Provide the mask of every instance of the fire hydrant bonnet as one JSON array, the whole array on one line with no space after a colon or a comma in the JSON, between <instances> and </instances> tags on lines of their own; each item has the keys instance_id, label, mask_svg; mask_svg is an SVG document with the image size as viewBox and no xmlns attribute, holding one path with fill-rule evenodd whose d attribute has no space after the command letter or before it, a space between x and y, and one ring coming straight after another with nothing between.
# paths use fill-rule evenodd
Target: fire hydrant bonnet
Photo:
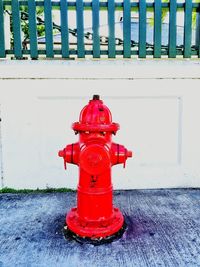
<instances>
[{"instance_id":1,"label":"fire hydrant bonnet","mask_svg":"<svg viewBox=\"0 0 200 267\"><path fill-rule=\"evenodd\" d=\"M110 111L106 105L104 105L102 99L101 101L98 95L94 95L92 100L89 101L89 104L84 107L81 112L79 118L79 122L76 122L72 124L72 129L75 131L95 131L112 132L116 133L119 128L119 124L117 123L112 122L112 115Z\"/></svg>"}]
</instances>

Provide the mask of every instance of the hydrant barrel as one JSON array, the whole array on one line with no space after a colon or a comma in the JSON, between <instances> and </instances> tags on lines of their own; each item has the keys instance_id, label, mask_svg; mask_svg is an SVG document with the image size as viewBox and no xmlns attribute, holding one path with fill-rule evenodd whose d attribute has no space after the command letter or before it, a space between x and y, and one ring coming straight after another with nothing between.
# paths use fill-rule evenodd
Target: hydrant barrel
<instances>
[{"instance_id":1,"label":"hydrant barrel","mask_svg":"<svg viewBox=\"0 0 200 267\"><path fill-rule=\"evenodd\" d=\"M82 110L79 117L79 121L72 124L72 128L76 134L79 134L79 142L67 146L57 154L64 159L64 164L69 163L74 164L79 166L79 180L77 190L77 206L71 209L71 210L66 217L66 223L68 230L73 233L73 236L98 240L106 239L115 235L124 228L124 218L120 210L113 206L113 190L111 178L111 167L114 165L121 164L125 165L127 158L132 157L132 152L126 149L123 145L117 144L112 142L112 135L116 133L119 129L119 124L112 122L112 115L110 111L100 98L99 95L94 95L92 99Z\"/></svg>"}]
</instances>

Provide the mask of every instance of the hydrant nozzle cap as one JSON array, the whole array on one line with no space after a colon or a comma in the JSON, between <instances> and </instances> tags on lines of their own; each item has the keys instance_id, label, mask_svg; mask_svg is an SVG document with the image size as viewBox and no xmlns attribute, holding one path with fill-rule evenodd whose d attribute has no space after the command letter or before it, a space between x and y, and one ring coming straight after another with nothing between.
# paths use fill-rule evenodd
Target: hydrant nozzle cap
<instances>
[{"instance_id":1,"label":"hydrant nozzle cap","mask_svg":"<svg viewBox=\"0 0 200 267\"><path fill-rule=\"evenodd\" d=\"M61 149L58 153L59 158L60 157L64 157L64 151L62 150Z\"/></svg>"},{"instance_id":2,"label":"hydrant nozzle cap","mask_svg":"<svg viewBox=\"0 0 200 267\"><path fill-rule=\"evenodd\" d=\"M127 157L132 157L132 151L127 151Z\"/></svg>"},{"instance_id":3,"label":"hydrant nozzle cap","mask_svg":"<svg viewBox=\"0 0 200 267\"><path fill-rule=\"evenodd\" d=\"M93 95L93 100L100 100L100 95Z\"/></svg>"}]
</instances>

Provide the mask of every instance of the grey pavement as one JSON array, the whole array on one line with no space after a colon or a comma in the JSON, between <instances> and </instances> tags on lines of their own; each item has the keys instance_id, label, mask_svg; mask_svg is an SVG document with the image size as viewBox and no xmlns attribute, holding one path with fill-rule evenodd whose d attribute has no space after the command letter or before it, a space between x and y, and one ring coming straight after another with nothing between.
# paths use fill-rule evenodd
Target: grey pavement
<instances>
[{"instance_id":1,"label":"grey pavement","mask_svg":"<svg viewBox=\"0 0 200 267\"><path fill-rule=\"evenodd\" d=\"M68 240L64 239L62 231L65 219L65 214L75 205L76 199L76 193L71 192L67 193L31 194L0 194L0 267L21 266L35 266L98 267L139 266L143 267L150 266L200 266L200 189L176 189L166 190L162 189L160 190L137 190L119 191L115 192L115 203L122 211L125 216L128 227L121 239L111 243L98 246L94 246L90 244L80 244L73 240Z\"/></svg>"}]
</instances>

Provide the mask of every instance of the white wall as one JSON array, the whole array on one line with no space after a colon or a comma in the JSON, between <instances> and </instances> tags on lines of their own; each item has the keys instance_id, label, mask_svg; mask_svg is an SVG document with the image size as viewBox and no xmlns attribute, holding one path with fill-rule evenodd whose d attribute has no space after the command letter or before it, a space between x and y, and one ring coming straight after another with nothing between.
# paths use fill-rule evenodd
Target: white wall
<instances>
[{"instance_id":1,"label":"white wall","mask_svg":"<svg viewBox=\"0 0 200 267\"><path fill-rule=\"evenodd\" d=\"M2 126L1 121L1 116L2 118L1 113L1 104L0 107L0 177L1 181L0 184L0 188L4 186L3 179L4 179L3 174L3 158L2 143L2 133L1 124Z\"/></svg>"},{"instance_id":2,"label":"white wall","mask_svg":"<svg viewBox=\"0 0 200 267\"><path fill-rule=\"evenodd\" d=\"M180 68L175 75L172 65L167 65L160 63L137 62L132 65L131 61L118 63L109 63L111 68L106 68L104 64L93 61L90 65L82 63L56 63L51 67L46 63L36 63L36 69L31 62L22 72L18 70L23 67L20 62L17 72L16 65L11 65L8 72L3 74L8 79L0 79L0 101L2 121L2 144L3 180L4 186L19 188L30 188L61 187L76 188L78 172L77 166L68 165L68 170L64 172L62 159L57 156L57 152L66 145L76 141L77 137L71 129L72 122L77 121L81 109L94 94L100 94L105 103L110 108L113 115L113 121L120 123L121 129L112 141L123 144L134 153L133 159L128 159L126 169L121 165L113 167L113 184L116 189L179 187L200 187L200 166L199 162L200 140L200 130L199 121L200 107L199 103L200 95L199 87L200 83L198 78L192 77L198 70L193 62L189 73L188 69L189 65L180 64ZM33 75L41 79L30 79ZM38 70L41 65L44 72ZM13 80L14 76L22 78Z\"/></svg>"}]
</instances>

